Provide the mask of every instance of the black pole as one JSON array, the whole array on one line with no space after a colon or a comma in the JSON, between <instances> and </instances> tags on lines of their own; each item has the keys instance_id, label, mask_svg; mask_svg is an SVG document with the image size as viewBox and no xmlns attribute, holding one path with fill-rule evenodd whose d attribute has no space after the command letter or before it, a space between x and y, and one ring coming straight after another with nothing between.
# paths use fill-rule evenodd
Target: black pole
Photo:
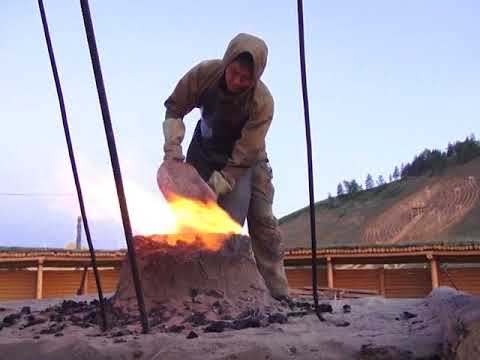
<instances>
[{"instance_id":1,"label":"black pole","mask_svg":"<svg viewBox=\"0 0 480 360\"><path fill-rule=\"evenodd\" d=\"M309 109L306 72L305 58L304 39L303 8L302 0L297 0L298 14L299 41L300 59L301 70L302 88L306 137L307 155L308 167L309 191L309 201L311 237L311 260L312 282L312 288L315 311L319 319L324 322L324 320L319 310L318 302L317 275L317 248L316 244L315 211L314 189L312 157L311 132L310 128Z\"/></svg>"},{"instance_id":2,"label":"black pole","mask_svg":"<svg viewBox=\"0 0 480 360\"><path fill-rule=\"evenodd\" d=\"M101 68L89 6L88 0L80 0L83 17L87 38L98 94L104 125L110 156L121 214L127 244L128 252L140 315L143 331L145 333L149 332L148 318L146 313L142 286L139 275L135 252L132 239L132 232L124 190L121 172L109 110L107 98Z\"/></svg>"},{"instance_id":3,"label":"black pole","mask_svg":"<svg viewBox=\"0 0 480 360\"><path fill-rule=\"evenodd\" d=\"M96 281L101 313L103 324L102 323L103 330L106 330L107 324L104 300L101 284L96 261L96 257L92 241L90 235L86 212L75 159L65 107L63 95L59 78L48 26L43 0L38 0L39 7L46 41L51 65L56 88L58 97L64 131L72 170L80 207L81 215L88 244L95 278Z\"/></svg>"}]
</instances>

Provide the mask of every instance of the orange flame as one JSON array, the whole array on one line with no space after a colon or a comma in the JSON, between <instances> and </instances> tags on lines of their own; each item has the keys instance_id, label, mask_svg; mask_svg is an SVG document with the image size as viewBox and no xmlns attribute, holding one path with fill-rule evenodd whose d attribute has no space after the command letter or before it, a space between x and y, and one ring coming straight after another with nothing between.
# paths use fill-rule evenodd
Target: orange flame
<instances>
[{"instance_id":1,"label":"orange flame","mask_svg":"<svg viewBox=\"0 0 480 360\"><path fill-rule=\"evenodd\" d=\"M205 202L189 198L182 197L171 193L168 197L168 203L176 221L176 236L169 236L164 239L171 245L175 245L177 241L192 242L200 240L203 244L205 248L212 250L218 250L226 239L233 234L240 234L242 230L241 225L231 218L229 214L218 205L216 201L212 200Z\"/></svg>"}]
</instances>

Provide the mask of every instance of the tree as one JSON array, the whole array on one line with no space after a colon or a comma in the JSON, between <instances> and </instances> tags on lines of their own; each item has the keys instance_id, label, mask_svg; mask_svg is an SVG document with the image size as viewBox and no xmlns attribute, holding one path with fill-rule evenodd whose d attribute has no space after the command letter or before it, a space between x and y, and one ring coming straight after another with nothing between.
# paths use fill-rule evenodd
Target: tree
<instances>
[{"instance_id":1,"label":"tree","mask_svg":"<svg viewBox=\"0 0 480 360\"><path fill-rule=\"evenodd\" d=\"M465 141L455 143L454 147L455 159L457 164L462 164L466 163L479 156L480 156L480 143L476 139L473 133L470 137L466 137Z\"/></svg>"},{"instance_id":2,"label":"tree","mask_svg":"<svg viewBox=\"0 0 480 360\"><path fill-rule=\"evenodd\" d=\"M454 143L449 143L445 151L426 149L419 154L415 156L412 162L405 165L401 172L401 177L412 176L418 176L427 175L431 176L441 174L449 162L454 162L457 164L464 164L480 156L480 142L476 140L475 134L468 135L464 141L458 141Z\"/></svg>"},{"instance_id":3,"label":"tree","mask_svg":"<svg viewBox=\"0 0 480 360\"><path fill-rule=\"evenodd\" d=\"M344 194L344 189L342 185L342 183L339 183L337 187L337 196L345 195Z\"/></svg>"},{"instance_id":4,"label":"tree","mask_svg":"<svg viewBox=\"0 0 480 360\"><path fill-rule=\"evenodd\" d=\"M446 154L438 150L433 150L431 153L429 161L429 166L431 171L430 175L436 175L441 174L447 165L447 158Z\"/></svg>"},{"instance_id":5,"label":"tree","mask_svg":"<svg viewBox=\"0 0 480 360\"><path fill-rule=\"evenodd\" d=\"M343 183L345 189L345 193L348 194L353 194L358 192L362 190L362 186L357 183L355 179L353 179L350 181L344 180Z\"/></svg>"},{"instance_id":6,"label":"tree","mask_svg":"<svg viewBox=\"0 0 480 360\"><path fill-rule=\"evenodd\" d=\"M363 190L361 185L358 184L355 179L352 179L350 182L350 194L353 194L358 192L362 190Z\"/></svg>"},{"instance_id":7,"label":"tree","mask_svg":"<svg viewBox=\"0 0 480 360\"><path fill-rule=\"evenodd\" d=\"M335 200L332 196L331 193L328 193L327 203L327 207L330 208L334 208L335 206Z\"/></svg>"},{"instance_id":8,"label":"tree","mask_svg":"<svg viewBox=\"0 0 480 360\"><path fill-rule=\"evenodd\" d=\"M398 166L395 166L393 174L393 178L394 180L398 180L400 177L400 172Z\"/></svg>"},{"instance_id":9,"label":"tree","mask_svg":"<svg viewBox=\"0 0 480 360\"><path fill-rule=\"evenodd\" d=\"M347 180L343 180L343 184L344 194L347 195L354 194L362 190L363 190L362 185L361 185L354 179L353 179L349 181Z\"/></svg>"},{"instance_id":10,"label":"tree","mask_svg":"<svg viewBox=\"0 0 480 360\"><path fill-rule=\"evenodd\" d=\"M389 182L393 182L392 181L393 177L392 179L392 174L389 174Z\"/></svg>"},{"instance_id":11,"label":"tree","mask_svg":"<svg viewBox=\"0 0 480 360\"><path fill-rule=\"evenodd\" d=\"M372 174L367 174L367 176L365 182L365 189L367 190L371 189L375 186L374 181L371 175Z\"/></svg>"},{"instance_id":12,"label":"tree","mask_svg":"<svg viewBox=\"0 0 480 360\"><path fill-rule=\"evenodd\" d=\"M379 175L377 181L377 186L381 186L385 184L385 181L382 175Z\"/></svg>"},{"instance_id":13,"label":"tree","mask_svg":"<svg viewBox=\"0 0 480 360\"><path fill-rule=\"evenodd\" d=\"M453 144L449 142L447 148L447 157L450 157L454 155L455 151L455 146Z\"/></svg>"}]
</instances>

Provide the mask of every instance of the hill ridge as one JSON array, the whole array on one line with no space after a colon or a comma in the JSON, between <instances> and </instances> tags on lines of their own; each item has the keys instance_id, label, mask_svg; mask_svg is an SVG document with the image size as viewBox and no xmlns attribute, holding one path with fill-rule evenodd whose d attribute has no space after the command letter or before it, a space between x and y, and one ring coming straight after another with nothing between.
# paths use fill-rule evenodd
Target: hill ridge
<instances>
[{"instance_id":1,"label":"hill ridge","mask_svg":"<svg viewBox=\"0 0 480 360\"><path fill-rule=\"evenodd\" d=\"M480 241L480 168L480 157L466 164L448 167L443 175L408 177L371 189L352 194L320 201L315 204L316 218L317 242L325 246L341 246L345 245L366 246L374 244L420 244L446 242L451 243ZM286 248L309 247L309 207L307 206L282 217L278 222L283 233Z\"/></svg>"}]
</instances>

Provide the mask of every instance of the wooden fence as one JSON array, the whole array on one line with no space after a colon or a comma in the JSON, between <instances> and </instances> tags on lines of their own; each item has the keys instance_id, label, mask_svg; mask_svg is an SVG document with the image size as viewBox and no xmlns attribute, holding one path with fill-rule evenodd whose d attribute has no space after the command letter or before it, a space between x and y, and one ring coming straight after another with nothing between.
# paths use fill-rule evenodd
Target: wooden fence
<instances>
[{"instance_id":1,"label":"wooden fence","mask_svg":"<svg viewBox=\"0 0 480 360\"><path fill-rule=\"evenodd\" d=\"M332 288L340 288L377 291L379 294L389 298L417 298L426 296L433 289L430 269L426 268L412 268L386 269L381 268L377 269L335 269L333 272L333 281ZM480 295L480 267L464 267L460 268L452 268L445 271L440 270L439 277L439 286L449 286L473 294ZM286 272L290 287L296 288L307 287L311 287L311 270L308 268L287 268ZM318 287L328 287L326 269L320 269L318 272Z\"/></svg>"},{"instance_id":2,"label":"wooden fence","mask_svg":"<svg viewBox=\"0 0 480 360\"><path fill-rule=\"evenodd\" d=\"M450 286L469 293L480 295L480 245L453 246L432 245L434 246L387 248L325 249L318 251L318 286L328 288L342 288L375 291L388 298L409 298L424 297L434 288L440 286ZM50 251L0 252L0 300L56 298L72 297L78 293L96 294L95 278L90 267L85 277L84 269L90 265L89 252ZM286 272L290 287L311 287L310 259L308 250L291 250L286 253L285 258ZM125 255L122 251L98 252L97 257L104 294L115 291L118 279L119 269ZM355 269L345 265L375 265ZM395 267L390 264L409 264L404 267Z\"/></svg>"}]
</instances>

